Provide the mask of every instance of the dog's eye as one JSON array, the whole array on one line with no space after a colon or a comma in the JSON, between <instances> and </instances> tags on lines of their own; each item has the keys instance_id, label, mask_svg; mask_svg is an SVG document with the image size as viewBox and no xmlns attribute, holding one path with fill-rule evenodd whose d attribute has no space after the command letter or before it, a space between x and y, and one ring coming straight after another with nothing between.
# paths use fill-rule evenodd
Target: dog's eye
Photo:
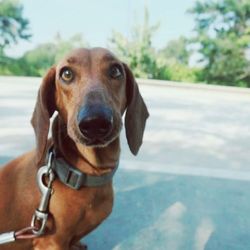
<instances>
[{"instance_id":1,"label":"dog's eye","mask_svg":"<svg viewBox=\"0 0 250 250\"><path fill-rule=\"evenodd\" d=\"M121 78L123 76L123 72L121 66L117 64L113 65L112 65L109 71L110 78L111 77L115 79Z\"/></svg>"},{"instance_id":2,"label":"dog's eye","mask_svg":"<svg viewBox=\"0 0 250 250\"><path fill-rule=\"evenodd\" d=\"M61 79L65 82L67 82L67 83L72 81L74 77L74 73L73 72L70 68L66 67L62 69L60 73L60 75Z\"/></svg>"}]
</instances>

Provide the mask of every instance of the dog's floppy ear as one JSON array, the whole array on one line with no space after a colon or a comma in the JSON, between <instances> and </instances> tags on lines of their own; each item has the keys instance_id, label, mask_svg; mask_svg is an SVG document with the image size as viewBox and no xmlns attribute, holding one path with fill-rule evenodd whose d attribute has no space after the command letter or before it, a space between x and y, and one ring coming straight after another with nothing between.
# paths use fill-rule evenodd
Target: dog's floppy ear
<instances>
[{"instance_id":1,"label":"dog's floppy ear","mask_svg":"<svg viewBox=\"0 0 250 250\"><path fill-rule=\"evenodd\" d=\"M138 86L131 71L126 64L123 64L125 68L126 74L126 85L127 105L127 109L125 117L125 123L126 135L129 147L132 153L135 155L137 154L142 143L143 135L147 118L149 117L149 114L147 108L139 91Z\"/></svg>"},{"instance_id":2,"label":"dog's floppy ear","mask_svg":"<svg viewBox=\"0 0 250 250\"><path fill-rule=\"evenodd\" d=\"M53 114L55 110L55 67L51 67L43 79L43 80L39 90L35 107L31 121L33 127L35 132L36 137L37 155L37 164L40 164L43 159L45 153L50 124L50 118Z\"/></svg>"}]
</instances>

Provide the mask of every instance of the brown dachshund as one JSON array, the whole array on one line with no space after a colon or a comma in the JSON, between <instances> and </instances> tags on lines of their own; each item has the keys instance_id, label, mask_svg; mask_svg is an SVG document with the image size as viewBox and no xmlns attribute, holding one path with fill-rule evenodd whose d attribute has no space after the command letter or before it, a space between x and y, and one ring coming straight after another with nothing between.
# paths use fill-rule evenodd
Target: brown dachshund
<instances>
[{"instance_id":1,"label":"brown dachshund","mask_svg":"<svg viewBox=\"0 0 250 250\"><path fill-rule=\"evenodd\" d=\"M141 145L146 120L149 114L130 69L106 49L98 48L91 49L79 49L72 52L63 60L49 70L41 85L32 119L32 123L35 132L37 145L36 150L27 153L5 165L0 171L0 234L6 232L23 228L29 226L34 211L38 208L41 196L36 180L37 173L41 166L47 163L48 150L52 147L55 154L54 161L57 166L56 177L52 185L53 192L49 204L49 217L45 233L37 238L0 245L0 250L61 250L86 249L78 243L80 239L94 229L111 213L113 204L113 191L111 178L119 161L120 149L119 135L122 127L122 116L126 110L125 121L126 136L131 152L136 155ZM68 179L63 181L63 167L68 167L69 165L90 180L88 184L78 180L78 174L73 170L65 175ZM58 112L53 122L52 131L52 139L47 140L50 126L50 119L56 110ZM65 162L60 165L59 160Z\"/></svg>"}]
</instances>

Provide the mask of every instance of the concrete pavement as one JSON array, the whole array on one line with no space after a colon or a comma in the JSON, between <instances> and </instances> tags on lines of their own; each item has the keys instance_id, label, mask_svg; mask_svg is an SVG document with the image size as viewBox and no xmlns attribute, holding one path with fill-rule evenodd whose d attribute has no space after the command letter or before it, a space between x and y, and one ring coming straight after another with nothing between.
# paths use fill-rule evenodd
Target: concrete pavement
<instances>
[{"instance_id":1,"label":"concrete pavement","mask_svg":"<svg viewBox=\"0 0 250 250\"><path fill-rule=\"evenodd\" d=\"M159 84L153 85L149 84L139 85L149 109L151 115L147 125L143 146L137 158L129 153L123 130L122 141L122 156L120 168L115 178L116 199L113 213L98 229L89 235L86 239L90 249L101 250L141 250L182 250L186 249L203 250L230 250L250 249L249 237L250 233L250 203L249 199L250 181L250 91L239 89L235 90L231 88L172 84ZM0 113L1 117L0 130L0 164L12 158L33 147L34 142L33 132L29 122L35 102L36 92L40 82L40 78L11 78L0 77Z\"/></svg>"}]
</instances>

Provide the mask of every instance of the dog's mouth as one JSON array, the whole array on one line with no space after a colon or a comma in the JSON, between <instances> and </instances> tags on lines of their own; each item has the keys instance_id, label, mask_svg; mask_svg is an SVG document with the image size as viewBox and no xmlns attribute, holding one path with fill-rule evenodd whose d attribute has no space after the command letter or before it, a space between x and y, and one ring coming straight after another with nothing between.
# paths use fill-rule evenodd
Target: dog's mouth
<instances>
[{"instance_id":1,"label":"dog's mouth","mask_svg":"<svg viewBox=\"0 0 250 250\"><path fill-rule=\"evenodd\" d=\"M109 141L110 140L98 139L99 138L95 138L93 139L84 139L84 143L86 146L95 147L103 147L107 145Z\"/></svg>"},{"instance_id":2,"label":"dog's mouth","mask_svg":"<svg viewBox=\"0 0 250 250\"><path fill-rule=\"evenodd\" d=\"M121 129L121 125L120 125L116 128L117 127L112 127L112 130L105 136L100 136L86 137L78 128L78 132L76 133L77 141L78 142L86 146L91 147L104 147L106 146L117 138Z\"/></svg>"}]
</instances>

